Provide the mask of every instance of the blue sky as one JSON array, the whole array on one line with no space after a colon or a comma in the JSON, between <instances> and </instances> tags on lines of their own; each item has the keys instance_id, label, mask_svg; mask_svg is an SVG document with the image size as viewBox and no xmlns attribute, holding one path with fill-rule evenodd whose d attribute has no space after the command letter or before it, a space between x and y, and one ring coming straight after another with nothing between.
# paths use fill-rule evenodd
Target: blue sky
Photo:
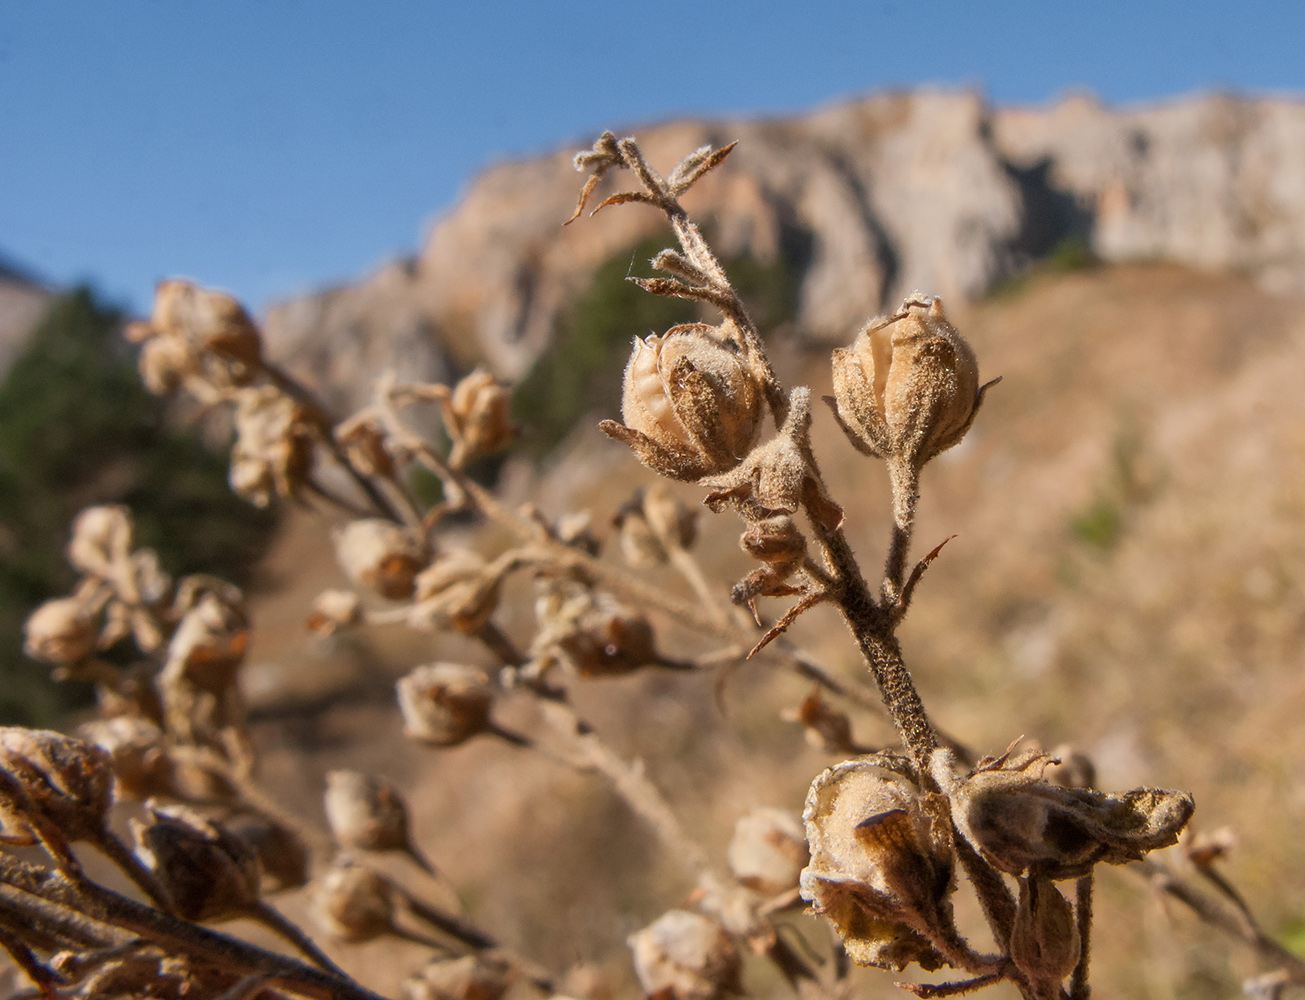
<instances>
[{"instance_id":1,"label":"blue sky","mask_svg":"<svg viewBox=\"0 0 1305 1000\"><path fill-rule=\"evenodd\" d=\"M486 162L585 141L596 131L685 114L784 113L876 89L921 84L977 87L995 103L1042 103L1069 89L1089 89L1111 102L1140 102L1204 89L1305 94L1305 5L1117 2L945 2L938 0L683 2L631 5L595 2L335 2L331 0L0 0L0 252L54 283L89 280L117 303L144 310L156 278L177 273L232 290L255 306L314 286L359 275L386 258L414 252L430 219L449 207L464 182Z\"/></svg>"}]
</instances>

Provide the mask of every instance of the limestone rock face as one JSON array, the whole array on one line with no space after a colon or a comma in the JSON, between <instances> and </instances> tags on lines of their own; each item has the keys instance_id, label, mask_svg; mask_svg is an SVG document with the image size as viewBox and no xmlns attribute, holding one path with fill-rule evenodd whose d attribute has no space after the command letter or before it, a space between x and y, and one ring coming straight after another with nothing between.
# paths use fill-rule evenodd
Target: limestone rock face
<instances>
[{"instance_id":1,"label":"limestone rock face","mask_svg":"<svg viewBox=\"0 0 1305 1000\"><path fill-rule=\"evenodd\" d=\"M53 295L49 290L14 269L8 268L0 259L0 379L4 374L51 303Z\"/></svg>"},{"instance_id":2,"label":"limestone rock face","mask_svg":"<svg viewBox=\"0 0 1305 1000\"><path fill-rule=\"evenodd\" d=\"M1164 259L1204 267L1248 271L1272 290L1305 291L1305 102L1204 96L1120 111L1076 95L1042 109L991 109L974 93L925 90L870 96L790 119L717 122L683 121L637 130L647 158L663 172L696 146L741 140L735 154L685 198L723 258L746 253L767 264L781 254L802 274L794 327L800 336L833 344L847 342L866 319L914 289L952 299L976 297L1066 239L1085 241L1103 260ZM522 377L602 261L621 254L663 226L654 210L634 205L565 227L582 180L570 166L574 144L545 157L493 166L474 179L454 209L435 223L414 261L388 265L358 283L275 306L267 317L268 345L344 409L364 403L372 376L393 365L403 378L443 378L480 361L508 382ZM630 180L612 171L597 193L600 197Z\"/></svg>"}]
</instances>

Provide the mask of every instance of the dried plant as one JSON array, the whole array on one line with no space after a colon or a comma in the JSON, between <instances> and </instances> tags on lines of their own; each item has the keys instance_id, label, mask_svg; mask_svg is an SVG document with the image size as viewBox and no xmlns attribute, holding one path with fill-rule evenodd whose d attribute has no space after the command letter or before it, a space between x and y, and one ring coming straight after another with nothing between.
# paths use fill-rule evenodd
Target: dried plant
<instances>
[{"instance_id":1,"label":"dried plant","mask_svg":"<svg viewBox=\"0 0 1305 1000\"><path fill-rule=\"evenodd\" d=\"M1305 966L1267 937L1215 865L1226 843L1188 841L1185 856L1207 889L1151 853L1178 844L1194 808L1189 794L1159 789L1100 792L1082 755L1016 748L978 758L932 725L905 665L896 633L940 545L912 564L911 541L923 467L965 435L991 386L937 298L915 293L832 355L833 417L856 449L887 467L894 525L880 580L868 583L843 528L858 511L830 495L812 447L810 390L782 386L746 308L679 199L734 148L696 150L662 179L631 140L605 133L575 164L588 174L572 222L609 172L627 171L635 183L597 205L641 204L664 214L678 243L651 261L664 276L636 280L648 293L694 300L714 316L637 340L623 379L622 419L600 425L658 475L700 487L706 508L742 519L741 547L757 565L730 589L712 584L691 551L701 528L694 513L661 487L640 491L613 516L625 569L604 559L584 517L549 522L533 508L511 509L467 474L467 462L510 441L509 391L479 368L454 386L403 383L385 376L365 410L338 421L264 354L256 325L231 297L176 280L160 284L151 320L133 325L144 382L158 393L184 392L233 414L232 488L250 500L325 504L348 517L331 535L340 567L355 589L321 592L306 622L323 634L372 624L455 632L481 642L494 667L440 661L415 667L396 684L404 731L416 743L447 749L485 737L603 777L695 880L693 896L628 939L639 984L660 1000L712 1000L746 991L743 955L764 956L803 999L846 997L848 964L950 971L945 982L898 984L919 996L949 996L1004 982L1032 1000L1087 997L1095 867L1128 864L1209 923L1249 943L1266 966L1253 988L1267 995L1305 981ZM336 770L326 780L327 831L303 825L260 788L238 680L251 629L242 593L211 576L170 579L151 550L136 547L130 511L97 506L75 520L67 558L81 577L70 595L40 607L27 622L28 653L98 687L99 717L74 735L0 729L0 820L6 845L43 847L48 864L0 852L0 941L42 997L371 998L266 897L312 880L310 901L329 947L395 935L435 953L406 985L408 997L498 1000L512 987L551 997L563 988L554 956L526 957L371 863L376 852L396 852L449 885L457 879L420 852L401 791L377 775ZM793 715L816 746L848 758L814 777L802 818L770 808L741 816L724 866L697 842L641 767L616 753L572 702L577 683L644 670L720 672L752 656L815 685ZM835 607L864 658L874 686L839 678L789 643L784 631L816 605ZM521 644L500 628L506 581L520 575L534 581L534 633ZM835 702L887 709L900 745L875 751L854 741L850 720ZM453 545L444 529L455 513L491 521L510 542L494 556ZM308 960L303 962L203 926L243 916L263 922ZM90 879L72 846L87 841L123 870L145 902ZM664 654L657 638L659 617L699 633L701 653L681 660ZM978 942L958 926L954 904L965 877L990 931ZM499 723L501 702L526 698L536 706L539 732L518 732ZM688 601L629 571L669 564L694 594ZM443 421L448 448L418 431L409 408L432 403ZM439 478L443 499L424 508L407 485L416 466ZM776 915L806 908L833 931L823 950L816 922L779 924ZM111 828L113 811L133 811L134 851ZM136 666L113 666L105 650L132 646ZM767 628L759 601L790 602Z\"/></svg>"}]
</instances>

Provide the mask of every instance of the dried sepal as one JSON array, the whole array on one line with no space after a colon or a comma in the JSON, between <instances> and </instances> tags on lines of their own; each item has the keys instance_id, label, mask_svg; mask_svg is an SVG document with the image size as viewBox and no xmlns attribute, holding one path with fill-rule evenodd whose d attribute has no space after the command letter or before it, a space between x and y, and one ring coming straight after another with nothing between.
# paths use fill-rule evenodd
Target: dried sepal
<instances>
[{"instance_id":1,"label":"dried sepal","mask_svg":"<svg viewBox=\"0 0 1305 1000\"><path fill-rule=\"evenodd\" d=\"M798 888L801 873L810 859L804 827L796 815L786 810L762 807L752 810L737 820L727 853L730 870L743 885L769 897Z\"/></svg>"},{"instance_id":2,"label":"dried sepal","mask_svg":"<svg viewBox=\"0 0 1305 1000\"><path fill-rule=\"evenodd\" d=\"M636 974L646 994L673 1000L719 1000L728 995L740 993L741 956L731 937L721 926L709 917L683 910L671 910L645 928L629 937L627 942L632 951Z\"/></svg>"},{"instance_id":3,"label":"dried sepal","mask_svg":"<svg viewBox=\"0 0 1305 1000\"><path fill-rule=\"evenodd\" d=\"M510 418L511 395L509 390L500 384L488 370L478 367L457 383L450 393L441 398L445 425L454 444L454 451L450 456L450 463L456 467L469 458L499 450L511 441L516 432Z\"/></svg>"},{"instance_id":4,"label":"dried sepal","mask_svg":"<svg viewBox=\"0 0 1305 1000\"><path fill-rule=\"evenodd\" d=\"M900 459L917 469L960 440L974 419L986 387L979 386L977 361L969 345L946 319L940 299L913 294L894 315L873 320L863 329L851 347L833 350L834 412L853 445L875 457Z\"/></svg>"},{"instance_id":5,"label":"dried sepal","mask_svg":"<svg viewBox=\"0 0 1305 1000\"><path fill-rule=\"evenodd\" d=\"M1119 864L1141 859L1147 852L1174 845L1195 808L1189 793L1146 788L1117 793L1063 787L1044 780L1041 773L1051 758L1035 750L1012 757L1009 752L996 759L983 762L967 775L951 751L939 748L930 761L931 774L951 800L956 829L995 867L1014 876L1032 872L1055 880L1086 876L1097 863Z\"/></svg>"},{"instance_id":6,"label":"dried sepal","mask_svg":"<svg viewBox=\"0 0 1305 1000\"><path fill-rule=\"evenodd\" d=\"M435 561L415 578L415 603L408 616L408 623L415 628L445 628L467 635L474 635L490 620L499 603L504 576L516 565L514 556L510 554L492 564L488 563L473 549L451 549L440 553Z\"/></svg>"},{"instance_id":7,"label":"dried sepal","mask_svg":"<svg viewBox=\"0 0 1305 1000\"><path fill-rule=\"evenodd\" d=\"M644 464L667 477L689 482L734 468L754 446L761 429L763 398L761 383L737 347L725 338L695 330L637 339L625 373L622 409L624 424L606 420L600 425L604 432L630 446Z\"/></svg>"},{"instance_id":8,"label":"dried sepal","mask_svg":"<svg viewBox=\"0 0 1305 1000\"><path fill-rule=\"evenodd\" d=\"M398 702L403 717L405 735L422 742L437 746L449 747L461 744L476 735L493 729L490 714L495 692L487 674L478 668L452 663L434 663L415 668L396 683Z\"/></svg>"},{"instance_id":9,"label":"dried sepal","mask_svg":"<svg viewBox=\"0 0 1305 1000\"><path fill-rule=\"evenodd\" d=\"M956 940L949 897L954 887L951 830L946 801L939 795L922 793L909 779L882 766L875 756L841 763L819 775L811 787L803 815L812 859L801 875L802 896L834 926L850 956L858 963L899 970L912 961L927 969L936 969L946 962L934 943Z\"/></svg>"}]
</instances>

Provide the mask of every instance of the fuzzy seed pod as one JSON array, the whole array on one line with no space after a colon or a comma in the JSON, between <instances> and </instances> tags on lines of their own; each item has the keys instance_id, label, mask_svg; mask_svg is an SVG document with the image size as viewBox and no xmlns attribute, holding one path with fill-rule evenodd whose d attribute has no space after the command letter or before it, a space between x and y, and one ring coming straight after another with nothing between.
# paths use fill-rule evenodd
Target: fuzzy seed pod
<instances>
[{"instance_id":1,"label":"fuzzy seed pod","mask_svg":"<svg viewBox=\"0 0 1305 1000\"><path fill-rule=\"evenodd\" d=\"M912 961L927 969L937 969L944 961L929 942L932 937L955 935L949 896L954 888L951 836L945 798L920 792L911 781L885 766L896 762L871 756L839 764L817 777L810 790L803 815L812 859L801 875L802 896L834 926L855 962L899 971Z\"/></svg>"},{"instance_id":2,"label":"fuzzy seed pod","mask_svg":"<svg viewBox=\"0 0 1305 1000\"><path fill-rule=\"evenodd\" d=\"M1020 895L1010 942L1010 957L1029 980L1041 987L1040 995L1056 995L1059 985L1073 970L1079 959L1080 941L1073 909L1050 880L1039 876L1020 879Z\"/></svg>"},{"instance_id":3,"label":"fuzzy seed pod","mask_svg":"<svg viewBox=\"0 0 1305 1000\"><path fill-rule=\"evenodd\" d=\"M617 519L619 544L622 556L627 566L633 569L648 569L665 563L668 557L667 552L655 535L641 510L618 511Z\"/></svg>"},{"instance_id":4,"label":"fuzzy seed pod","mask_svg":"<svg viewBox=\"0 0 1305 1000\"><path fill-rule=\"evenodd\" d=\"M62 598L45 602L28 617L24 626L24 651L29 657L51 663L73 663L90 656L95 650L97 638L94 622L87 614L82 602L75 598Z\"/></svg>"},{"instance_id":5,"label":"fuzzy seed pod","mask_svg":"<svg viewBox=\"0 0 1305 1000\"><path fill-rule=\"evenodd\" d=\"M184 612L168 644L167 661L160 677L160 686L164 688L183 680L192 687L215 694L224 693L234 685L238 669L243 660L249 637L248 621L243 608L243 597L238 589L227 583L195 593L194 604Z\"/></svg>"},{"instance_id":6,"label":"fuzzy seed pod","mask_svg":"<svg viewBox=\"0 0 1305 1000\"><path fill-rule=\"evenodd\" d=\"M558 639L558 645L565 654L567 662L583 677L618 676L629 673L641 667L659 662L661 658L656 650L652 625L646 618L631 609L604 601L581 620L578 627Z\"/></svg>"},{"instance_id":7,"label":"fuzzy seed pod","mask_svg":"<svg viewBox=\"0 0 1305 1000\"><path fill-rule=\"evenodd\" d=\"M336 939L352 942L366 941L391 932L394 927L395 893L390 883L368 868L353 861L347 856L337 856L330 868L314 882L312 892L314 916L324 932Z\"/></svg>"},{"instance_id":8,"label":"fuzzy seed pod","mask_svg":"<svg viewBox=\"0 0 1305 1000\"><path fill-rule=\"evenodd\" d=\"M502 579L501 573L492 570L479 554L470 550L451 550L442 554L415 578L416 604L408 622L415 628L437 626L473 636L491 618L499 603Z\"/></svg>"},{"instance_id":9,"label":"fuzzy seed pod","mask_svg":"<svg viewBox=\"0 0 1305 1000\"><path fill-rule=\"evenodd\" d=\"M460 958L438 959L431 961L418 973L405 982L403 989L406 1000L501 1000L513 981L513 967L502 959L481 954L470 954Z\"/></svg>"},{"instance_id":10,"label":"fuzzy seed pod","mask_svg":"<svg viewBox=\"0 0 1305 1000\"><path fill-rule=\"evenodd\" d=\"M68 842L101 839L112 802L113 774L109 753L93 744L55 732L14 727L0 727L0 812L0 825L19 837L25 825L23 818L27 817L53 828Z\"/></svg>"},{"instance_id":11,"label":"fuzzy seed pod","mask_svg":"<svg viewBox=\"0 0 1305 1000\"><path fill-rule=\"evenodd\" d=\"M334 437L344 447L353 466L365 476L378 476L391 479L395 473L394 459L386 447L386 436L381 426L372 418L356 418L335 428Z\"/></svg>"},{"instance_id":12,"label":"fuzzy seed pod","mask_svg":"<svg viewBox=\"0 0 1305 1000\"><path fill-rule=\"evenodd\" d=\"M181 806L164 807L146 803L151 823L132 822L138 856L154 874L166 892L175 914L185 920L196 922L226 919L247 913L258 903L261 874L256 854L245 842L191 809Z\"/></svg>"},{"instance_id":13,"label":"fuzzy seed pod","mask_svg":"<svg viewBox=\"0 0 1305 1000\"><path fill-rule=\"evenodd\" d=\"M425 564L428 556L424 547L415 541L399 526L383 519L364 519L351 522L333 533L337 561L352 582L394 600L404 600L412 596L415 577Z\"/></svg>"},{"instance_id":14,"label":"fuzzy seed pod","mask_svg":"<svg viewBox=\"0 0 1305 1000\"><path fill-rule=\"evenodd\" d=\"M705 916L683 910L671 910L647 927L629 937L627 942L632 951L636 974L647 996L665 997L669 1000L720 1000L727 995L740 993L741 957L732 939L719 924Z\"/></svg>"},{"instance_id":15,"label":"fuzzy seed pod","mask_svg":"<svg viewBox=\"0 0 1305 1000\"><path fill-rule=\"evenodd\" d=\"M399 706L405 722L404 731L411 738L437 746L455 746L491 728L490 715L494 694L488 675L473 667L450 663L435 663L416 668L396 683Z\"/></svg>"},{"instance_id":16,"label":"fuzzy seed pod","mask_svg":"<svg viewBox=\"0 0 1305 1000\"><path fill-rule=\"evenodd\" d=\"M161 336L182 339L228 363L233 384L241 384L248 379L261 360L261 338L251 319L238 301L228 294L214 289L205 289L183 279L167 279L157 284L150 326Z\"/></svg>"},{"instance_id":17,"label":"fuzzy seed pod","mask_svg":"<svg viewBox=\"0 0 1305 1000\"><path fill-rule=\"evenodd\" d=\"M757 808L741 817L735 824L734 833L728 849L728 863L733 874L744 885L767 896L774 896L798 887L801 872L808 862L809 856L804 827L798 818L788 811L774 808Z\"/></svg>"},{"instance_id":18,"label":"fuzzy seed pod","mask_svg":"<svg viewBox=\"0 0 1305 1000\"><path fill-rule=\"evenodd\" d=\"M1188 793L1142 788L1116 794L1059 786L1042 779L1042 771L1051 758L1034 750L1012 758L1009 753L983 761L967 776L950 750L936 750L930 763L931 774L952 801L952 813L957 830L995 867L1014 876L1031 871L1055 880L1085 876L1098 863L1120 864L1142 858L1149 851L1175 845L1195 806Z\"/></svg>"},{"instance_id":19,"label":"fuzzy seed pod","mask_svg":"<svg viewBox=\"0 0 1305 1000\"><path fill-rule=\"evenodd\" d=\"M478 367L454 386L446 412L451 418L450 435L460 444L464 457L490 453L511 442L515 432L510 420L510 392L498 383L487 370Z\"/></svg>"},{"instance_id":20,"label":"fuzzy seed pod","mask_svg":"<svg viewBox=\"0 0 1305 1000\"><path fill-rule=\"evenodd\" d=\"M787 720L799 722L803 727L805 738L809 745L828 753L846 756L863 754L866 750L856 744L852 734L851 721L846 713L837 709L821 696L819 689L815 689L805 697L796 710L783 716Z\"/></svg>"},{"instance_id":21,"label":"fuzzy seed pod","mask_svg":"<svg viewBox=\"0 0 1305 1000\"><path fill-rule=\"evenodd\" d=\"M622 409L624 426L608 420L600 425L605 432L632 447L643 464L668 477L687 482L734 468L755 445L762 426L763 393L760 381L730 342L696 330L684 330L637 340L625 372Z\"/></svg>"},{"instance_id":22,"label":"fuzzy seed pod","mask_svg":"<svg viewBox=\"0 0 1305 1000\"><path fill-rule=\"evenodd\" d=\"M348 770L328 771L324 804L327 821L333 836L341 847L381 851L410 849L408 811L402 796L392 785L380 778Z\"/></svg>"},{"instance_id":23,"label":"fuzzy seed pod","mask_svg":"<svg viewBox=\"0 0 1305 1000\"><path fill-rule=\"evenodd\" d=\"M903 460L917 469L941 452L957 443L971 424L981 400L977 362L970 346L944 317L941 300L916 294L906 300L897 314L869 322L851 347L833 351L833 373L837 416L854 445L871 456Z\"/></svg>"}]
</instances>

